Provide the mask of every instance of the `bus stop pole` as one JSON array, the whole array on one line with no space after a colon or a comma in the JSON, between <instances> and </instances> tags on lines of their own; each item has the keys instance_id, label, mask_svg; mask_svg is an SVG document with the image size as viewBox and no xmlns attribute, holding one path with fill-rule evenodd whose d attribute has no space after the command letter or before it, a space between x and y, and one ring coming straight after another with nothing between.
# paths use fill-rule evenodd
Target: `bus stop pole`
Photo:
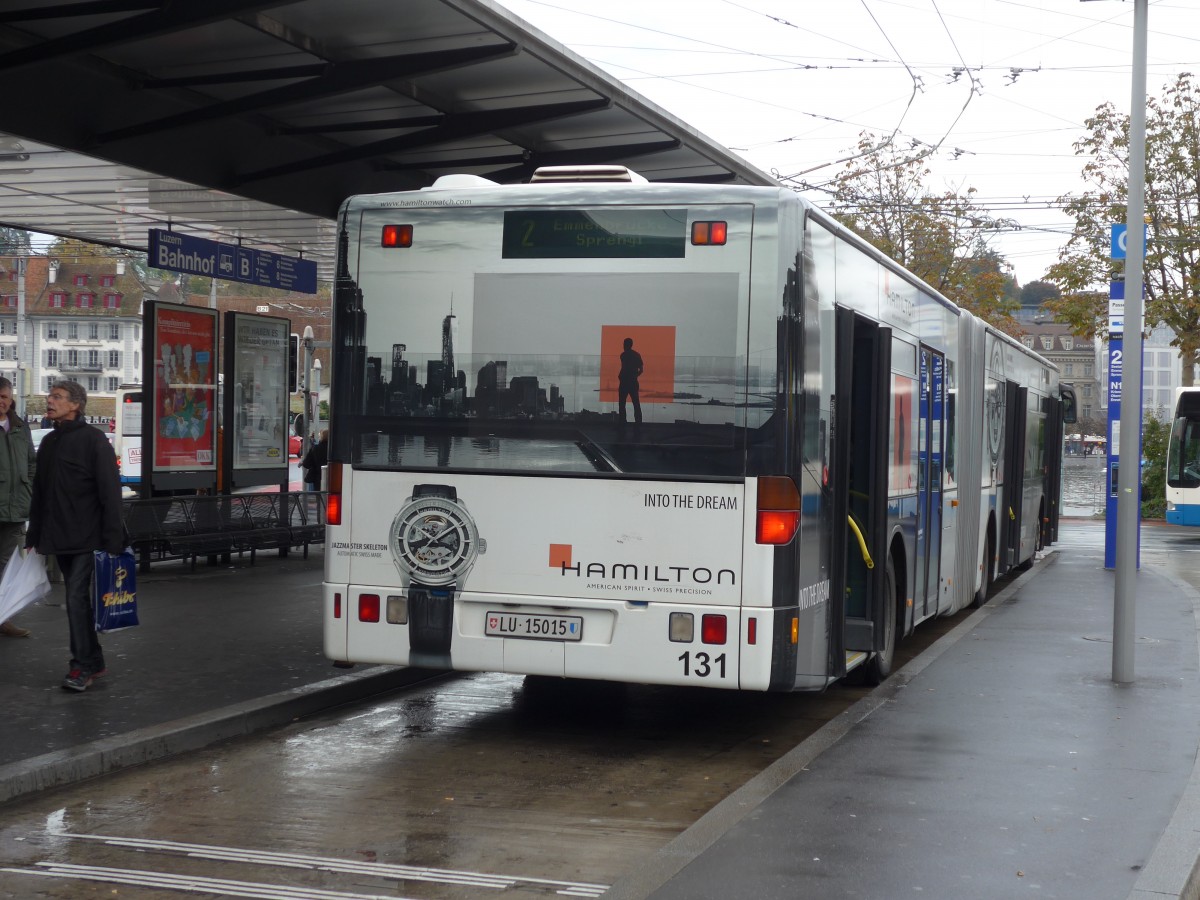
<instances>
[{"instance_id":1,"label":"bus stop pole","mask_svg":"<svg viewBox=\"0 0 1200 900\"><path fill-rule=\"evenodd\" d=\"M1134 681L1135 613L1138 536L1140 515L1143 310L1143 277L1145 233L1144 216L1148 0L1135 0L1134 35L1129 143L1130 148L1127 215L1127 251L1125 267L1124 352L1122 375L1119 457L1123 462L1118 473L1117 523L1114 601L1112 680L1118 684Z\"/></svg>"}]
</instances>

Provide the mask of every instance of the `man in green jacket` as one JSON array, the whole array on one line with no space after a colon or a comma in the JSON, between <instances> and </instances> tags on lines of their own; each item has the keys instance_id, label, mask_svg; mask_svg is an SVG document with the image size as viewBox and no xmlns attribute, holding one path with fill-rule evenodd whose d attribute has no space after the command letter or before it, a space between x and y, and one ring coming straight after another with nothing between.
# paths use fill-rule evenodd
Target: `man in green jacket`
<instances>
[{"instance_id":1,"label":"man in green jacket","mask_svg":"<svg viewBox=\"0 0 1200 900\"><path fill-rule=\"evenodd\" d=\"M13 384L7 377L0 376L0 572L5 567L15 551L23 544L25 524L30 512L31 487L35 470L35 454L29 427L13 409ZM9 637L28 637L30 631L7 621L0 624L0 634Z\"/></svg>"}]
</instances>

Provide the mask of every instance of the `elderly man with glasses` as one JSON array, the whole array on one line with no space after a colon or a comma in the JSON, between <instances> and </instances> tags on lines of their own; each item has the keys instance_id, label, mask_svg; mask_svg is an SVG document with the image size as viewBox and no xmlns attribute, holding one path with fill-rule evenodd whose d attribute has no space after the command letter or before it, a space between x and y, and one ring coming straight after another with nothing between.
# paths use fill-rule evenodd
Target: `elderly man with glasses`
<instances>
[{"instance_id":1,"label":"elderly man with glasses","mask_svg":"<svg viewBox=\"0 0 1200 900\"><path fill-rule=\"evenodd\" d=\"M83 691L107 671L94 623L92 588L95 550L119 555L124 545L124 530L121 513L121 492L114 452L106 436L83 419L87 401L87 391L75 381L54 381L47 398L47 413L55 430L43 439L38 449L26 545L44 555L55 555L64 578L72 660L61 686L66 690Z\"/></svg>"}]
</instances>

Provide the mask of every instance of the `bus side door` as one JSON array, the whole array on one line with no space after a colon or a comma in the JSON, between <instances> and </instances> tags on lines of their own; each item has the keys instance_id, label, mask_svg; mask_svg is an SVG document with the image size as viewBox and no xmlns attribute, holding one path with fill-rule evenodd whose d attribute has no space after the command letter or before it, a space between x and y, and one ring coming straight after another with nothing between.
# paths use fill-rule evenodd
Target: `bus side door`
<instances>
[{"instance_id":1,"label":"bus side door","mask_svg":"<svg viewBox=\"0 0 1200 900\"><path fill-rule=\"evenodd\" d=\"M922 344L920 351L920 380L918 446L918 495L917 502L916 577L914 603L914 623L936 613L938 605L942 527L942 487L944 392L944 355Z\"/></svg>"},{"instance_id":2,"label":"bus side door","mask_svg":"<svg viewBox=\"0 0 1200 900\"><path fill-rule=\"evenodd\" d=\"M999 528L999 560L997 568L997 575L1005 574L1019 563L1021 528L1023 509L1023 495L1028 389L1013 381L1005 381L1005 412L1002 467L1004 479L1002 493L1003 508L997 511L1000 519Z\"/></svg>"},{"instance_id":3,"label":"bus side door","mask_svg":"<svg viewBox=\"0 0 1200 900\"><path fill-rule=\"evenodd\" d=\"M834 426L830 441L832 530L831 541L831 673L845 674L845 651L873 652L882 649L884 617L896 614L883 601L887 554L888 456L889 403L891 388L891 330L846 308L836 308L836 370Z\"/></svg>"}]
</instances>

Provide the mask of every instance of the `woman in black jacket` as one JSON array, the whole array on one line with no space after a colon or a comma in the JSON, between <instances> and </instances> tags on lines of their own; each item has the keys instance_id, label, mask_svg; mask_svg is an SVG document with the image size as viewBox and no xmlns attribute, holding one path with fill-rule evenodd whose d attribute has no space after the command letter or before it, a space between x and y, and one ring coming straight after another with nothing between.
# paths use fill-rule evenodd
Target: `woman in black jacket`
<instances>
[{"instance_id":1,"label":"woman in black jacket","mask_svg":"<svg viewBox=\"0 0 1200 900\"><path fill-rule=\"evenodd\" d=\"M316 492L321 491L322 469L328 462L328 429L324 429L320 434L317 442L310 447L301 462L305 490Z\"/></svg>"}]
</instances>

